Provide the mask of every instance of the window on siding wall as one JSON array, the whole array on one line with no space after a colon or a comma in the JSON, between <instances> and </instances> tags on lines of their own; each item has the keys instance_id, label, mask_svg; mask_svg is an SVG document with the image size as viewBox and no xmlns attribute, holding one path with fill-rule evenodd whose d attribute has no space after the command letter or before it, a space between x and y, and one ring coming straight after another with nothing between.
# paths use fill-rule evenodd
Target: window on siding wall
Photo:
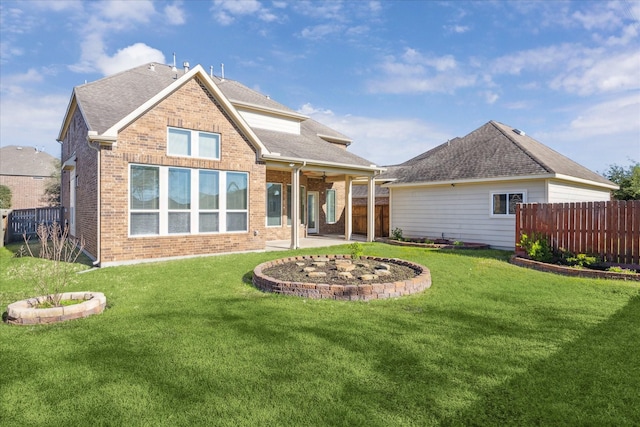
<instances>
[{"instance_id":1,"label":"window on siding wall","mask_svg":"<svg viewBox=\"0 0 640 427\"><path fill-rule=\"evenodd\" d=\"M138 165L130 165L130 235L161 235L248 231L248 173Z\"/></svg>"},{"instance_id":2,"label":"window on siding wall","mask_svg":"<svg viewBox=\"0 0 640 427\"><path fill-rule=\"evenodd\" d=\"M306 190L304 186L300 186L300 224L306 224L305 218L306 218L305 214L306 198ZM287 225L291 226L291 211L292 213L291 205L292 195L291 184L287 184Z\"/></svg>"},{"instance_id":3,"label":"window on siding wall","mask_svg":"<svg viewBox=\"0 0 640 427\"><path fill-rule=\"evenodd\" d=\"M328 189L326 192L326 223L336 223L336 191L332 189Z\"/></svg>"},{"instance_id":4,"label":"window on siding wall","mask_svg":"<svg viewBox=\"0 0 640 427\"><path fill-rule=\"evenodd\" d=\"M492 215L515 215L515 212L517 203L522 203L526 202L525 198L526 194L523 192L511 192L509 193L492 193Z\"/></svg>"},{"instance_id":5,"label":"window on siding wall","mask_svg":"<svg viewBox=\"0 0 640 427\"><path fill-rule=\"evenodd\" d=\"M195 157L213 159L220 159L220 134L212 133L168 127L167 146L167 151L169 155Z\"/></svg>"},{"instance_id":6,"label":"window on siding wall","mask_svg":"<svg viewBox=\"0 0 640 427\"><path fill-rule=\"evenodd\" d=\"M276 183L267 183L267 226L281 226L282 222L282 184Z\"/></svg>"}]
</instances>

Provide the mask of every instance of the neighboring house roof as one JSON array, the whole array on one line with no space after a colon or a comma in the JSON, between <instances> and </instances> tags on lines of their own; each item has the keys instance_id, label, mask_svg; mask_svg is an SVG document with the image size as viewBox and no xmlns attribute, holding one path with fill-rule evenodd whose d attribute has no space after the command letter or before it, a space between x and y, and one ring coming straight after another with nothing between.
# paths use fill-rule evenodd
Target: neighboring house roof
<instances>
[{"instance_id":1,"label":"neighboring house roof","mask_svg":"<svg viewBox=\"0 0 640 427\"><path fill-rule=\"evenodd\" d=\"M57 159L44 151L40 151L33 147L25 147L10 145L0 148L0 175L23 176L49 177L56 171L55 162Z\"/></svg>"},{"instance_id":2,"label":"neighboring house roof","mask_svg":"<svg viewBox=\"0 0 640 427\"><path fill-rule=\"evenodd\" d=\"M286 159L290 157L323 163L333 163L368 168L372 167L372 163L329 142L345 145L349 145L351 141L348 137L301 114L235 81L210 76L203 72L202 67L198 66L192 70L218 90L234 108L253 109L300 120L301 135L254 128L249 128L257 140L256 144L267 150L261 154L268 154L273 161L279 155ZM178 82L186 78L186 72L182 70L174 71L171 66L159 64L146 64L75 88L69 110L73 109L76 102L85 119L89 131L93 131L100 135L112 130L147 103L162 94ZM67 125L65 121L58 140L62 140ZM65 120L69 120L70 110ZM193 71L188 77L194 76Z\"/></svg>"},{"instance_id":3,"label":"neighboring house roof","mask_svg":"<svg viewBox=\"0 0 640 427\"><path fill-rule=\"evenodd\" d=\"M352 198L368 198L368 187L365 185L352 185ZM389 197L389 188L380 186L381 185L375 185L375 197Z\"/></svg>"},{"instance_id":4,"label":"neighboring house roof","mask_svg":"<svg viewBox=\"0 0 640 427\"><path fill-rule=\"evenodd\" d=\"M394 180L393 184L418 183L430 183L458 181L474 181L496 179L540 177L545 178L553 177L586 181L592 184L612 188L618 188L615 184L598 174L582 166L514 128L495 121L491 121L461 138L455 138L401 164L388 167L380 178Z\"/></svg>"}]
</instances>

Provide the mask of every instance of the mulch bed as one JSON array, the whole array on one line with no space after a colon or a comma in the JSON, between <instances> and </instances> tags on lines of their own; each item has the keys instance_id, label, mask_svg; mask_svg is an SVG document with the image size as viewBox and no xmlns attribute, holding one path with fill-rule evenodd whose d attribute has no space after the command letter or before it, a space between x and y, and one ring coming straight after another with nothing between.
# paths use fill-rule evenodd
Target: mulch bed
<instances>
[{"instance_id":1,"label":"mulch bed","mask_svg":"<svg viewBox=\"0 0 640 427\"><path fill-rule=\"evenodd\" d=\"M335 260L323 260L323 258L315 258L288 262L267 268L262 272L266 275L282 281L289 282L321 283L325 284L356 285L395 282L407 280L416 277L419 273L410 267L391 263L384 263L373 260L341 260L352 264L355 268L350 271L352 277L341 276ZM314 272L326 273L324 276L314 277L304 268L315 268ZM387 274L379 274L383 263L389 267ZM366 275L376 275L376 278L369 280L360 279Z\"/></svg>"}]
</instances>

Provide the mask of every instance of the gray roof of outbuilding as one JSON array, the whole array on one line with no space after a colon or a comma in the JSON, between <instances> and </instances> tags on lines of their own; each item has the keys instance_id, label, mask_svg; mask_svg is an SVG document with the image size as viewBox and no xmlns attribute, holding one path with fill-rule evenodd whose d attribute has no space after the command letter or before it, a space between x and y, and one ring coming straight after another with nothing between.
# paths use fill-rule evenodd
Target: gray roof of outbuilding
<instances>
[{"instance_id":1,"label":"gray roof of outbuilding","mask_svg":"<svg viewBox=\"0 0 640 427\"><path fill-rule=\"evenodd\" d=\"M48 177L52 175L56 169L55 164L56 158L45 152L36 150L34 147L23 147L12 145L0 147L0 175L27 176Z\"/></svg>"},{"instance_id":2,"label":"gray roof of outbuilding","mask_svg":"<svg viewBox=\"0 0 640 427\"><path fill-rule=\"evenodd\" d=\"M527 135L518 134L514 128L495 121L491 121L461 138L455 138L401 164L388 167L382 178L395 179L395 183L414 183L518 177L555 174L568 176L607 185L616 185L605 178L555 151Z\"/></svg>"},{"instance_id":3,"label":"gray roof of outbuilding","mask_svg":"<svg viewBox=\"0 0 640 427\"><path fill-rule=\"evenodd\" d=\"M159 64L147 64L112 75L94 82L78 86L74 90L77 102L86 119L89 130L103 133L173 83L184 74L183 70L173 71L171 66ZM237 102L259 107L289 115L298 115L301 119L301 135L295 135L274 131L252 128L266 148L271 152L277 152L281 155L323 162L330 162L363 166L370 166L372 163L329 142L319 136L320 135L334 139L340 144L347 145L351 142L348 137L310 118L303 119L303 115L236 81L212 77L211 80L232 103Z\"/></svg>"}]
</instances>

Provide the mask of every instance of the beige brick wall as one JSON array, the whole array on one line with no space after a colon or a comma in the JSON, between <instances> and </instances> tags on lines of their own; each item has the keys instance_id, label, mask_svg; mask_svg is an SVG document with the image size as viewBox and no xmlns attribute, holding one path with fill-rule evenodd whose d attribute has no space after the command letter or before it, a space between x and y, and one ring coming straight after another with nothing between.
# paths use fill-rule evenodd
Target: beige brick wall
<instances>
[{"instance_id":1,"label":"beige brick wall","mask_svg":"<svg viewBox=\"0 0 640 427\"><path fill-rule=\"evenodd\" d=\"M106 264L135 260L199 255L226 252L263 249L265 244L265 166L256 161L256 153L250 143L243 137L218 104L196 80L191 80L181 88L151 109L119 134L117 145L110 151L102 151L101 261ZM248 232L215 234L142 237L128 237L129 215L128 208L129 186L129 167L130 163L249 172L249 196L250 200ZM221 157L219 161L193 158L184 158L167 155L167 126L221 133Z\"/></svg>"},{"instance_id":2,"label":"beige brick wall","mask_svg":"<svg viewBox=\"0 0 640 427\"><path fill-rule=\"evenodd\" d=\"M27 209L31 208L44 207L48 206L44 199L44 195L45 189L51 178L26 176L6 175L0 175L0 185L6 185L11 191L11 209Z\"/></svg>"}]
</instances>

